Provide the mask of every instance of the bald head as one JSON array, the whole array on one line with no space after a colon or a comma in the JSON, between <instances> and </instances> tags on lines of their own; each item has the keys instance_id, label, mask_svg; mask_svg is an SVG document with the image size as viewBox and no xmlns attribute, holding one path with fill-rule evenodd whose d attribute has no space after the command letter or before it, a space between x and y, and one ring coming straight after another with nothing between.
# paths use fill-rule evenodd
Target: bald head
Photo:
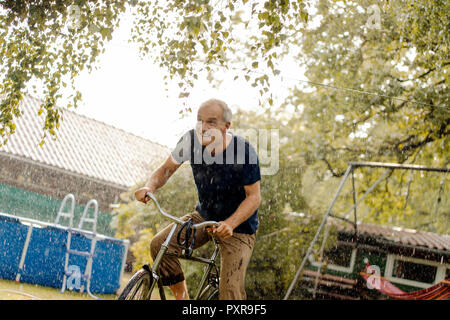
<instances>
[{"instance_id":1,"label":"bald head","mask_svg":"<svg viewBox=\"0 0 450 320\"><path fill-rule=\"evenodd\" d=\"M221 100L217 99L209 99L201 104L199 110L200 113L200 109L208 107L213 107L211 108L218 107L221 111L222 117L222 121L226 122L224 123L231 122L232 117L232 113L231 110L225 102Z\"/></svg>"}]
</instances>

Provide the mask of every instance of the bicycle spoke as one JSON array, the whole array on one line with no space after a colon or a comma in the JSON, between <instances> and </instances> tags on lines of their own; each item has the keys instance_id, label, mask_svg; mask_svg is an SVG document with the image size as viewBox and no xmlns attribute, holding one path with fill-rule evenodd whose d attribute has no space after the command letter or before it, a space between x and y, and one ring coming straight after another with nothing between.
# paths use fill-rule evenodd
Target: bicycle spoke
<instances>
[{"instance_id":1,"label":"bicycle spoke","mask_svg":"<svg viewBox=\"0 0 450 320\"><path fill-rule=\"evenodd\" d=\"M138 289L139 289L142 283L141 281L134 289L133 287L133 292L129 294L126 298L128 300L134 300L134 298Z\"/></svg>"},{"instance_id":2,"label":"bicycle spoke","mask_svg":"<svg viewBox=\"0 0 450 320\"><path fill-rule=\"evenodd\" d=\"M129 300L136 300L141 300L143 296L143 295L146 290L148 286L148 280L145 278L144 278L139 281L139 282L135 287L133 291L133 293L130 293L127 298Z\"/></svg>"}]
</instances>

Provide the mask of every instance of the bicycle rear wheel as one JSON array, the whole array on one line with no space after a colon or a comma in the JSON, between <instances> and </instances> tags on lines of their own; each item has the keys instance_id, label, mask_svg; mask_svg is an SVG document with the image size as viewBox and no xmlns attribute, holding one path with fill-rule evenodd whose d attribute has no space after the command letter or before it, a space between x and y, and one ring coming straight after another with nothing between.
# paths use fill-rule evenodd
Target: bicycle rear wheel
<instances>
[{"instance_id":1,"label":"bicycle rear wheel","mask_svg":"<svg viewBox=\"0 0 450 320\"><path fill-rule=\"evenodd\" d=\"M150 288L152 284L153 278L150 271L145 269L147 268L142 268L134 274L119 296L117 300L149 300L151 296Z\"/></svg>"}]
</instances>

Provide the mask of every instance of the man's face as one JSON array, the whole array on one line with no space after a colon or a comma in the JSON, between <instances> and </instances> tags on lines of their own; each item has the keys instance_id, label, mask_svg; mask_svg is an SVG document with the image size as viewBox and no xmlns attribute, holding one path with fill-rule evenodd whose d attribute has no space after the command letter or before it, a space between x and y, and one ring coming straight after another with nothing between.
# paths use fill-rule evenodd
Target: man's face
<instances>
[{"instance_id":1,"label":"man's face","mask_svg":"<svg viewBox=\"0 0 450 320\"><path fill-rule=\"evenodd\" d=\"M198 109L196 130L197 136L202 145L206 146L214 142L217 144L221 144L226 135L226 131L229 127L231 123L223 121L223 111L219 106L215 104L204 106Z\"/></svg>"}]
</instances>

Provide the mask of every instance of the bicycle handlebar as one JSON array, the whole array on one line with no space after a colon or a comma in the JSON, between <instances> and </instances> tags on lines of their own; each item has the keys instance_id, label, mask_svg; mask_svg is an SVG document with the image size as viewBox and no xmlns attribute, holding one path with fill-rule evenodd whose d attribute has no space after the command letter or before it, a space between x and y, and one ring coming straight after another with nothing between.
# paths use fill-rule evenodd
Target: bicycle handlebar
<instances>
[{"instance_id":1,"label":"bicycle handlebar","mask_svg":"<svg viewBox=\"0 0 450 320\"><path fill-rule=\"evenodd\" d=\"M171 215L165 212L162 209L159 204L155 197L151 192L147 192L145 196L148 196L153 200L161 214L176 223L181 224L185 224L183 223L187 222L177 217ZM206 221L196 224L192 225L193 230L194 229L198 229L204 227L214 226L218 226L219 224L218 222L214 221Z\"/></svg>"}]
</instances>

